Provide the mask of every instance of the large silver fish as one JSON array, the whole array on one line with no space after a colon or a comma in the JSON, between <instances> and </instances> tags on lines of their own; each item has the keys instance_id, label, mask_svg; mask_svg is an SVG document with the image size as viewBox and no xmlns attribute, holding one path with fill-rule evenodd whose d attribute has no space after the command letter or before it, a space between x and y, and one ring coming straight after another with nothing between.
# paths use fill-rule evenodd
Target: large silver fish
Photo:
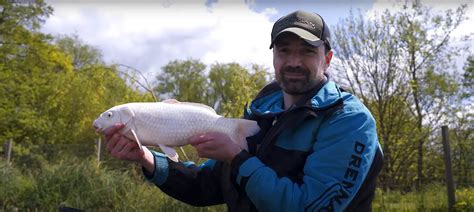
<instances>
[{"instance_id":1,"label":"large silver fish","mask_svg":"<svg viewBox=\"0 0 474 212\"><path fill-rule=\"evenodd\" d=\"M167 100L163 102L135 103L131 103L115 106L102 113L93 123L94 127L100 132L117 123L124 123L125 127L121 130L121 134L137 142L141 149L142 145L149 146L159 146L164 153L173 161L178 161L178 155L173 147L186 146L190 137L197 134L212 132L219 132L227 134L230 138L242 148L247 149L246 137L256 134L260 129L256 122L250 120L225 118L217 114L211 107L201 104L195 103L179 102L176 100Z\"/></svg>"}]
</instances>

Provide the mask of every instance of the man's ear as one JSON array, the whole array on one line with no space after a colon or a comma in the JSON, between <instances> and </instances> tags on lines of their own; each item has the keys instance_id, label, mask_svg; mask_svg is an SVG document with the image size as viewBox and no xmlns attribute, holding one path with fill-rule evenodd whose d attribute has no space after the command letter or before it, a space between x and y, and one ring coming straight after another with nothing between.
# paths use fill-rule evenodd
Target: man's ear
<instances>
[{"instance_id":1,"label":"man's ear","mask_svg":"<svg viewBox=\"0 0 474 212\"><path fill-rule=\"evenodd\" d=\"M333 51L331 50L329 50L326 54L325 56L325 60L326 64L327 65L329 66L333 55Z\"/></svg>"}]
</instances>

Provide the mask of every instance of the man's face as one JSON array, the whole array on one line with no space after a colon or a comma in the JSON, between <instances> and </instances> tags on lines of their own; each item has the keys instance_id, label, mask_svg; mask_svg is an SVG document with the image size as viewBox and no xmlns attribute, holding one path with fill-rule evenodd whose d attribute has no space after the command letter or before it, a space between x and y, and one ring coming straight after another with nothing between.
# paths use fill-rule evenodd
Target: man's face
<instances>
[{"instance_id":1,"label":"man's face","mask_svg":"<svg viewBox=\"0 0 474 212\"><path fill-rule=\"evenodd\" d=\"M275 78L285 92L291 95L300 95L311 90L325 79L324 73L329 65L332 54L330 51L326 56L324 53L324 46L315 47L309 44L293 33L286 33L279 36L275 43L273 50L273 63L275 71Z\"/></svg>"}]
</instances>

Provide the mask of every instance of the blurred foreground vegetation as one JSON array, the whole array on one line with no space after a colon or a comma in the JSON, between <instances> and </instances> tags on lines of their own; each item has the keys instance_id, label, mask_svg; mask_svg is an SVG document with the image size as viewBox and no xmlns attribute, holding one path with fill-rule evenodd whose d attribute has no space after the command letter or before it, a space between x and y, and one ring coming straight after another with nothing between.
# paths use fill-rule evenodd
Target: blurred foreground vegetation
<instances>
[{"instance_id":1,"label":"blurred foreground vegetation","mask_svg":"<svg viewBox=\"0 0 474 212\"><path fill-rule=\"evenodd\" d=\"M15 209L25 210L56 211L61 205L88 211L225 211L225 205L203 208L198 208L183 204L165 195L151 183L145 183L138 168L131 165L126 165L121 169L112 169L105 164L98 164L95 159L85 159L71 158L64 161L38 169L21 170L13 166L9 166L4 162L0 160L0 210L11 211Z\"/></svg>"},{"instance_id":2,"label":"blurred foreground vegetation","mask_svg":"<svg viewBox=\"0 0 474 212\"><path fill-rule=\"evenodd\" d=\"M0 210L10 211L16 208L22 211L39 209L43 211L55 211L60 205L89 211L216 211L226 211L225 205L221 205L209 207L193 207L170 198L152 184L145 181L138 166L124 164L121 169L112 169L105 163L98 164L94 158L82 159L76 158L63 161L40 170L32 169L22 170L14 166L9 166L4 162L0 160ZM447 211L447 199L445 186L436 184L428 186L419 192L384 191L378 188L373 205L374 211ZM457 202L455 206L456 211L474 211L474 188L456 190Z\"/></svg>"}]
</instances>

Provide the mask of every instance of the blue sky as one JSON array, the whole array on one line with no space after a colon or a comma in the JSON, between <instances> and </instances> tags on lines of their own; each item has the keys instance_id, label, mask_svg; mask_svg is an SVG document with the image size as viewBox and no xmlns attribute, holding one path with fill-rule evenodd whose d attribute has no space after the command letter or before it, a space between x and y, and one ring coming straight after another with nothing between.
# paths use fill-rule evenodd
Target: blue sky
<instances>
[{"instance_id":1,"label":"blue sky","mask_svg":"<svg viewBox=\"0 0 474 212\"><path fill-rule=\"evenodd\" d=\"M356 1L342 0L321 0L317 1L313 0L303 0L283 1L279 0L275 1L269 0L257 0L252 3L249 3L249 8L257 12L263 12L267 8L277 8L278 13L269 17L271 21L276 21L280 17L284 15L300 9L316 12L322 16L328 24L333 25L337 24L340 19L346 17L351 9L356 10L354 11L360 10L361 12L365 12L371 9L374 3L374 0L360 0Z\"/></svg>"},{"instance_id":2,"label":"blue sky","mask_svg":"<svg viewBox=\"0 0 474 212\"><path fill-rule=\"evenodd\" d=\"M46 22L42 30L53 35L64 34L68 35L75 34L79 36L85 44L94 46L101 50L105 60L109 63L119 63L134 67L144 72L147 77L151 79L159 73L162 66L174 59L198 59L208 65L218 62L224 63L235 62L245 66L253 64L260 64L272 72L272 53L268 48L270 40L270 33L274 21L280 17L295 10L300 9L319 13L330 26L334 26L342 19L349 15L350 10L359 10L364 14L394 8L393 4L387 0L363 0L359 1L343 0L298 0L288 1L278 0L274 1L266 0L186 0L182 1L176 0L136 0L109 1L105 0L71 1L46 0L55 9L54 13ZM449 1L445 0L425 0L427 4L431 5L438 9L453 8L463 2L470 2L468 14L471 18L465 25L460 27L458 34L473 33L474 5L470 0Z\"/></svg>"}]
</instances>

